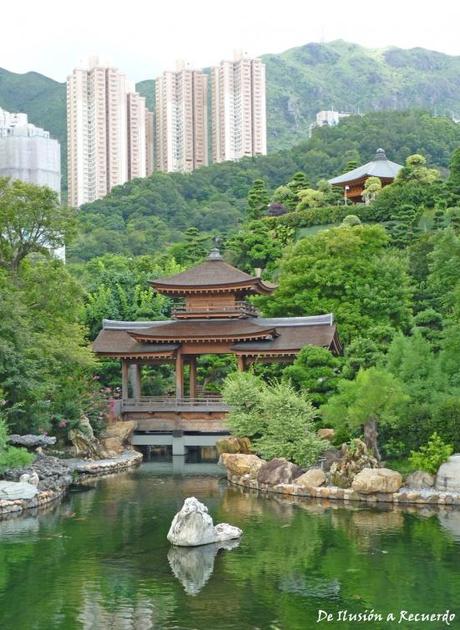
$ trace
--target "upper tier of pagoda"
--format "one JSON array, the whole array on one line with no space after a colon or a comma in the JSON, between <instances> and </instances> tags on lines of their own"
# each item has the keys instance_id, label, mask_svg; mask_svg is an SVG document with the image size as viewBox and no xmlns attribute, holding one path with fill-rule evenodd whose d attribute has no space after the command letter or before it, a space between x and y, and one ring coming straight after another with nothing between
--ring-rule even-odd
<instances>
[{"instance_id":1,"label":"upper tier of pagoda","mask_svg":"<svg viewBox=\"0 0 460 630\"><path fill-rule=\"evenodd\" d=\"M387 159L384 149L379 148L376 153L373 159L365 164L334 178L330 179L329 183L334 186L339 186L344 188L347 199L359 203L363 201L363 196L365 182L370 177L379 177L383 187L392 183L399 173L403 166Z\"/></svg>"},{"instance_id":2,"label":"upper tier of pagoda","mask_svg":"<svg viewBox=\"0 0 460 630\"><path fill-rule=\"evenodd\" d=\"M253 317L257 315L257 311L250 303L245 301L245 296L257 294L270 294L276 287L257 276L252 276L232 266L224 261L218 249L214 247L205 261L181 273L151 281L151 286L159 293L183 299L183 303L176 306L173 311L173 315L176 319L229 318Z\"/></svg>"}]
</instances>

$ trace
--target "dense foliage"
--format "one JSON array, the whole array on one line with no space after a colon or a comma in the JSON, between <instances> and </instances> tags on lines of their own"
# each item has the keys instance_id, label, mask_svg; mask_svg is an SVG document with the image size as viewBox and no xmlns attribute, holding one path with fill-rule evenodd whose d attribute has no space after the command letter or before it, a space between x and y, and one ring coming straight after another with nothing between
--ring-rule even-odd
<instances>
[{"instance_id":1,"label":"dense foliage","mask_svg":"<svg viewBox=\"0 0 460 630\"><path fill-rule=\"evenodd\" d=\"M276 155L218 165L188 175L158 174L114 190L107 198L80 210L78 221L79 235L71 248L72 260L65 266L49 257L45 244L72 234L72 214L56 205L56 199L42 190L3 182L4 197L0 197L0 291L0 374L8 423L14 428L59 429L77 423L82 413L100 423L103 398L119 386L120 373L118 361L94 362L87 345L99 332L103 318L131 320L169 318L172 301L151 291L148 280L177 272L203 259L211 246L211 236L220 232L225 259L252 274L258 267L264 278L279 285L271 296L252 299L265 316L289 316L333 313L345 354L337 358L324 348L305 347L291 365L255 363L251 377L238 375L225 382L246 393L234 396L233 424L236 432L254 436L260 452L268 457L278 454L307 463L317 452L313 421L320 409L322 416L315 425L334 423L339 440L364 434L369 446L385 458L409 456L436 433L445 444L460 449L460 278L460 126L422 113L391 112L349 118L335 128L319 129L308 143ZM391 158L406 162L394 184L383 188L371 181L365 203L350 207L323 178L344 169L364 147L370 157L379 144L384 144ZM237 368L233 356L203 356L197 365L200 391L219 392L224 379ZM153 395L174 393L173 373L169 365L144 370L145 393ZM38 241L34 241L36 219L44 229Z\"/></svg>"},{"instance_id":2,"label":"dense foliage","mask_svg":"<svg viewBox=\"0 0 460 630\"><path fill-rule=\"evenodd\" d=\"M435 431L426 445L422 445L418 451L412 451L409 460L413 467L418 470L422 470L435 475L441 464L445 462L453 452L453 448L450 444L446 444L439 435Z\"/></svg>"},{"instance_id":3,"label":"dense foliage","mask_svg":"<svg viewBox=\"0 0 460 630\"><path fill-rule=\"evenodd\" d=\"M313 406L306 396L295 391L288 383L274 382L268 385L260 378L251 373L236 372L228 377L224 384L223 391L224 400L232 407L228 419L229 427L235 435L250 436L254 447L261 456L267 459L283 457L304 467L313 464L321 453L327 448L328 444L316 436L314 422L315 412Z\"/></svg>"},{"instance_id":4,"label":"dense foliage","mask_svg":"<svg viewBox=\"0 0 460 630\"><path fill-rule=\"evenodd\" d=\"M247 218L256 219L272 194L271 201L290 210L296 207L299 214L305 217L305 226L316 224L325 211L309 206L320 202L312 199L311 187L318 185L327 206L331 208L328 220L319 220L322 224L341 222L348 213L337 204L337 195L323 189L321 180L332 177L344 171L352 154L361 163L369 161L379 146L385 147L389 159L402 163L410 154L423 153L430 164L447 168L450 154L460 144L460 126L446 118L434 118L424 112L378 112L362 116L354 116L344 120L337 127L316 129L311 139L290 149L255 158L246 158L238 162L228 162L199 169L191 174L155 173L150 177L133 181L116 188L105 198L82 207L79 214L80 236L68 250L71 260L86 260L108 253L128 255L149 255L162 249L168 244L182 240L187 228L194 227L205 233L232 234L240 222ZM299 185L305 186L311 190L299 206L296 196L301 189ZM251 209L253 203L259 204L254 215ZM260 183L253 189L255 180L262 180L262 190ZM306 181L297 180L299 173Z\"/></svg>"},{"instance_id":5,"label":"dense foliage","mask_svg":"<svg viewBox=\"0 0 460 630\"><path fill-rule=\"evenodd\" d=\"M359 225L355 227L340 227L323 231L309 238L300 239L286 254L280 264L279 288L273 296L258 300L266 314L273 316L295 316L307 313L333 313L340 323L341 336L346 343L357 337L368 336L370 330L378 326L389 326L400 329L407 329L410 317L410 283L405 260L387 248L388 237L384 229L377 225Z\"/></svg>"},{"instance_id":6,"label":"dense foliage","mask_svg":"<svg viewBox=\"0 0 460 630\"><path fill-rule=\"evenodd\" d=\"M11 446L8 443L8 436L7 423L3 418L1 412L1 406L3 401L0 401L0 474L10 468L20 468L26 466L32 462L34 458L34 456L24 449Z\"/></svg>"}]
</instances>

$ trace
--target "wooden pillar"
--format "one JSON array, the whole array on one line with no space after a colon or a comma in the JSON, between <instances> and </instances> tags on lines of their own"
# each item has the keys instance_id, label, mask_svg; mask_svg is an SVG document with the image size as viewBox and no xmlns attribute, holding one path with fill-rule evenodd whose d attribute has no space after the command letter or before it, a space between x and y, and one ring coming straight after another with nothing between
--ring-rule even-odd
<instances>
[{"instance_id":1,"label":"wooden pillar","mask_svg":"<svg viewBox=\"0 0 460 630\"><path fill-rule=\"evenodd\" d=\"M122 399L123 401L128 399L129 397L128 386L129 388L129 367L127 361L123 358L121 362L122 372Z\"/></svg>"},{"instance_id":2,"label":"wooden pillar","mask_svg":"<svg viewBox=\"0 0 460 630\"><path fill-rule=\"evenodd\" d=\"M132 383L133 395L134 399L139 400L141 397L141 366L138 364L134 364L132 367Z\"/></svg>"},{"instance_id":3,"label":"wooden pillar","mask_svg":"<svg viewBox=\"0 0 460 630\"><path fill-rule=\"evenodd\" d=\"M183 398L184 396L184 379L183 366L184 368L183 360L183 356L178 352L176 356L176 399Z\"/></svg>"},{"instance_id":4,"label":"wooden pillar","mask_svg":"<svg viewBox=\"0 0 460 630\"><path fill-rule=\"evenodd\" d=\"M237 356L238 366L238 370L243 371L245 371L246 367L245 361L245 357L241 355L239 355Z\"/></svg>"},{"instance_id":5,"label":"wooden pillar","mask_svg":"<svg viewBox=\"0 0 460 630\"><path fill-rule=\"evenodd\" d=\"M197 390L197 372L196 357L192 356L190 360L190 385L189 390L191 398L196 398Z\"/></svg>"}]
</instances>

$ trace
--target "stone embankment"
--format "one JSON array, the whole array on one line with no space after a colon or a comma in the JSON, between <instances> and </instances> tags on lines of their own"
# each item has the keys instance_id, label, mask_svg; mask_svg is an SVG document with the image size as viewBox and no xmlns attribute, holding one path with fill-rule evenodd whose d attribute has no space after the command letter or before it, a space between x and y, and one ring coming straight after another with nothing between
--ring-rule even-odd
<instances>
[{"instance_id":1,"label":"stone embankment","mask_svg":"<svg viewBox=\"0 0 460 630\"><path fill-rule=\"evenodd\" d=\"M329 475L319 468L315 468L305 471L284 459L275 459L267 462L252 454L232 453L222 453L220 460L227 470L227 479L233 484L256 490L289 496L326 499L348 502L365 502L371 504L384 503L388 504L443 505L460 506L460 492L451 491L456 485L450 479L449 491L442 491L438 482L435 487L420 487L420 476L418 474L416 488L405 485L402 477L398 472L384 468L363 468L354 475L349 487L339 487L335 485L326 485Z\"/></svg>"},{"instance_id":2,"label":"stone embankment","mask_svg":"<svg viewBox=\"0 0 460 630\"><path fill-rule=\"evenodd\" d=\"M112 457L105 459L90 460L80 459L63 459L39 454L36 460L27 469L11 470L6 472L0 482L0 519L28 510L44 506L63 497L71 484L76 484L85 479L120 472L138 464L142 461L142 454L130 449Z\"/></svg>"}]
</instances>

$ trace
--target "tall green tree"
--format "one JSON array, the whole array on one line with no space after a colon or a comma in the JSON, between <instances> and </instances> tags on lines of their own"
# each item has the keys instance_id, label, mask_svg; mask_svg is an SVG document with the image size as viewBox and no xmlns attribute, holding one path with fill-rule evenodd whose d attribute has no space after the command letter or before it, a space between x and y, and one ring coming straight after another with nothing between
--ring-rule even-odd
<instances>
[{"instance_id":1,"label":"tall green tree","mask_svg":"<svg viewBox=\"0 0 460 630\"><path fill-rule=\"evenodd\" d=\"M197 227L189 227L185 232L183 241L174 245L170 248L169 252L180 265L189 266L202 260L206 257L210 249L211 239L209 234L201 233Z\"/></svg>"},{"instance_id":2,"label":"tall green tree","mask_svg":"<svg viewBox=\"0 0 460 630\"><path fill-rule=\"evenodd\" d=\"M325 422L342 429L344 425L350 430L363 429L365 443L374 453L377 459L381 459L378 441L378 433L379 425L391 425L397 423L400 407L408 397L400 381L389 372L377 367L372 367L366 370L360 370L356 377L353 381L345 380L340 381L338 385L338 393L331 397L327 403L320 409Z\"/></svg>"},{"instance_id":3,"label":"tall green tree","mask_svg":"<svg viewBox=\"0 0 460 630\"><path fill-rule=\"evenodd\" d=\"M325 403L329 396L336 391L340 364L340 360L325 348L312 346L305 346L297 356L293 364L286 367L283 373L283 378L290 380L297 389L306 392L315 406L319 406Z\"/></svg>"},{"instance_id":4,"label":"tall green tree","mask_svg":"<svg viewBox=\"0 0 460 630\"><path fill-rule=\"evenodd\" d=\"M62 247L68 239L74 232L75 224L73 211L61 205L57 194L49 188L27 183L20 180L11 180L7 178L0 178L0 267L13 271L17 271L22 261L31 253L35 252L46 255L50 255L50 249Z\"/></svg>"},{"instance_id":5,"label":"tall green tree","mask_svg":"<svg viewBox=\"0 0 460 630\"><path fill-rule=\"evenodd\" d=\"M388 236L381 226L360 225L353 227L344 227L329 229L301 239L286 251L280 265L279 287L271 297L257 299L266 314L272 316L291 316L326 313L334 313L341 338L347 343L357 336L365 336L369 329L378 325L388 325L396 329L406 329L409 325L411 313L411 290L406 259L387 250Z\"/></svg>"},{"instance_id":6,"label":"tall green tree","mask_svg":"<svg viewBox=\"0 0 460 630\"><path fill-rule=\"evenodd\" d=\"M247 202L247 219L252 220L259 219L266 214L270 198L264 180L260 179L256 179L248 193Z\"/></svg>"}]
</instances>

